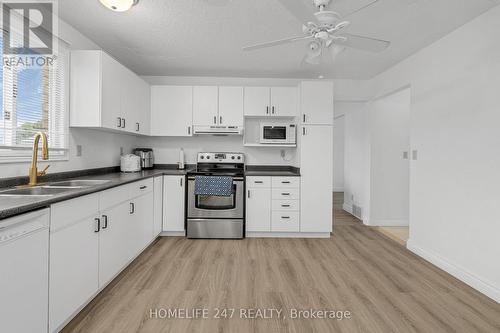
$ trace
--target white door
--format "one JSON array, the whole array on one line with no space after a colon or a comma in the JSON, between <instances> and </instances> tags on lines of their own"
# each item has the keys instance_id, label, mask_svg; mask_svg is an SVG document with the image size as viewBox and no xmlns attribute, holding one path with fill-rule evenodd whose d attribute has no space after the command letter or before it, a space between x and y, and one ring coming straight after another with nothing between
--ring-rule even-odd
<instances>
[{"instance_id":1,"label":"white door","mask_svg":"<svg viewBox=\"0 0 500 333\"><path fill-rule=\"evenodd\" d=\"M333 164L333 127L329 125L320 126L316 125L314 126L302 126L300 134L301 136L301 150L300 154L301 164L301 207L300 232L332 232L332 188L333 174L332 170Z\"/></svg>"},{"instance_id":2,"label":"white door","mask_svg":"<svg viewBox=\"0 0 500 333\"><path fill-rule=\"evenodd\" d=\"M153 237L157 236L161 233L162 229L162 222L163 200L163 176L159 176L154 178L154 216Z\"/></svg>"},{"instance_id":3,"label":"white door","mask_svg":"<svg viewBox=\"0 0 500 333\"><path fill-rule=\"evenodd\" d=\"M270 115L270 87L244 87L244 112L245 116L263 116Z\"/></svg>"},{"instance_id":4,"label":"white door","mask_svg":"<svg viewBox=\"0 0 500 333\"><path fill-rule=\"evenodd\" d=\"M243 110L244 98L243 87L239 87L221 86L219 89L219 117L218 121L220 125L233 126L243 126Z\"/></svg>"},{"instance_id":5,"label":"white door","mask_svg":"<svg viewBox=\"0 0 500 333\"><path fill-rule=\"evenodd\" d=\"M127 263L130 259L132 251L130 248L130 223L131 219L130 215L131 209L129 202L125 202L102 212L101 229L99 233L99 286L101 287L110 281Z\"/></svg>"},{"instance_id":6,"label":"white door","mask_svg":"<svg viewBox=\"0 0 500 333\"><path fill-rule=\"evenodd\" d=\"M163 176L164 181L163 188L164 193L163 198L163 231L176 232L184 232L185 230L185 178L184 176Z\"/></svg>"},{"instance_id":7,"label":"white door","mask_svg":"<svg viewBox=\"0 0 500 333\"><path fill-rule=\"evenodd\" d=\"M333 124L334 101L333 94L333 83L324 81L307 81L301 83L301 107L300 111L301 115L301 122L304 124L327 125Z\"/></svg>"},{"instance_id":8,"label":"white door","mask_svg":"<svg viewBox=\"0 0 500 333\"><path fill-rule=\"evenodd\" d=\"M192 136L192 121L193 101L192 94L193 88L190 86L151 86L151 135L156 136Z\"/></svg>"},{"instance_id":9,"label":"white door","mask_svg":"<svg viewBox=\"0 0 500 333\"><path fill-rule=\"evenodd\" d=\"M297 87L271 87L271 115L276 116L289 116L294 117L298 115L297 112L298 105L297 103L298 91Z\"/></svg>"},{"instance_id":10,"label":"white door","mask_svg":"<svg viewBox=\"0 0 500 333\"><path fill-rule=\"evenodd\" d=\"M267 232L271 231L271 188L248 188L246 196L246 232Z\"/></svg>"},{"instance_id":11,"label":"white door","mask_svg":"<svg viewBox=\"0 0 500 333\"><path fill-rule=\"evenodd\" d=\"M55 331L76 311L96 293L99 287L99 257L98 253L99 245L99 235L96 228L97 211L95 216L88 216L74 223L67 227L50 234L50 257L49 328L50 332Z\"/></svg>"},{"instance_id":12,"label":"white door","mask_svg":"<svg viewBox=\"0 0 500 333\"><path fill-rule=\"evenodd\" d=\"M103 52L101 52L101 69L102 73L101 80L101 125L106 128L122 130L123 121L121 121L124 116L122 108L122 86L123 68L118 62Z\"/></svg>"},{"instance_id":13,"label":"white door","mask_svg":"<svg viewBox=\"0 0 500 333\"><path fill-rule=\"evenodd\" d=\"M141 252L153 239L154 208L154 197L152 190L151 192L131 200L134 205L133 212L131 216L132 221L131 226L132 233L131 234L131 238L133 242L135 250L131 256L135 256Z\"/></svg>"},{"instance_id":14,"label":"white door","mask_svg":"<svg viewBox=\"0 0 500 333\"><path fill-rule=\"evenodd\" d=\"M218 86L193 86L193 125L204 126L217 125L218 121Z\"/></svg>"}]
</instances>

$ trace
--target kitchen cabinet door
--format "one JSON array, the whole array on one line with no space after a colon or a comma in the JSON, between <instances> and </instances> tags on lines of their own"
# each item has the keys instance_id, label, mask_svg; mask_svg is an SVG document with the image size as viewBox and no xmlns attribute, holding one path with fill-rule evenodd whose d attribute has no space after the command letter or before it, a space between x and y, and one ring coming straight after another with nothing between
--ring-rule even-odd
<instances>
[{"instance_id":1,"label":"kitchen cabinet door","mask_svg":"<svg viewBox=\"0 0 500 333\"><path fill-rule=\"evenodd\" d=\"M104 52L100 52L101 56L101 111L101 126L107 128L112 129L125 130L127 123L121 119L126 118L123 108L122 100L125 75L123 66Z\"/></svg>"},{"instance_id":2,"label":"kitchen cabinet door","mask_svg":"<svg viewBox=\"0 0 500 333\"><path fill-rule=\"evenodd\" d=\"M267 232L271 231L271 188L247 188L246 203L246 232Z\"/></svg>"},{"instance_id":3,"label":"kitchen cabinet door","mask_svg":"<svg viewBox=\"0 0 500 333\"><path fill-rule=\"evenodd\" d=\"M302 126L300 134L301 136L300 152L301 168L301 207L300 232L332 232L332 206L333 144L333 126L326 125L322 126L314 125L316 126Z\"/></svg>"},{"instance_id":4,"label":"kitchen cabinet door","mask_svg":"<svg viewBox=\"0 0 500 333\"><path fill-rule=\"evenodd\" d=\"M154 208L154 199L153 192L151 191L146 194L133 199L132 201L133 207L133 212L131 215L131 228L132 232L130 236L133 241L130 245L134 250L131 257L134 257L140 253L153 239Z\"/></svg>"},{"instance_id":5,"label":"kitchen cabinet door","mask_svg":"<svg viewBox=\"0 0 500 333\"><path fill-rule=\"evenodd\" d=\"M293 117L297 116L298 100L298 91L297 87L271 87L271 116L288 116Z\"/></svg>"},{"instance_id":6,"label":"kitchen cabinet door","mask_svg":"<svg viewBox=\"0 0 500 333\"><path fill-rule=\"evenodd\" d=\"M131 203L127 201L101 212L101 229L99 233L99 288L108 283L113 277L119 273L132 257L133 250L129 244L133 242L131 238L133 234L131 226Z\"/></svg>"},{"instance_id":7,"label":"kitchen cabinet door","mask_svg":"<svg viewBox=\"0 0 500 333\"><path fill-rule=\"evenodd\" d=\"M332 125L333 123L334 102L333 91L333 83L324 81L306 81L301 83L301 107L300 111L301 115L301 122L304 124L327 125Z\"/></svg>"},{"instance_id":8,"label":"kitchen cabinet door","mask_svg":"<svg viewBox=\"0 0 500 333\"><path fill-rule=\"evenodd\" d=\"M123 96L122 100L127 106L127 130L132 133L143 135L149 135L150 119L150 99L149 84L133 73L130 72L130 84L128 85L127 94Z\"/></svg>"},{"instance_id":9,"label":"kitchen cabinet door","mask_svg":"<svg viewBox=\"0 0 500 333\"><path fill-rule=\"evenodd\" d=\"M244 116L265 116L270 115L270 87L244 87Z\"/></svg>"},{"instance_id":10,"label":"kitchen cabinet door","mask_svg":"<svg viewBox=\"0 0 500 333\"><path fill-rule=\"evenodd\" d=\"M193 90L192 86L151 86L151 135L156 136L192 136L192 132Z\"/></svg>"},{"instance_id":11,"label":"kitchen cabinet door","mask_svg":"<svg viewBox=\"0 0 500 333\"><path fill-rule=\"evenodd\" d=\"M163 200L163 176L159 176L154 178L154 205L153 203L154 216L153 237L157 236L162 232L162 228Z\"/></svg>"},{"instance_id":12,"label":"kitchen cabinet door","mask_svg":"<svg viewBox=\"0 0 500 333\"><path fill-rule=\"evenodd\" d=\"M226 86L228 87L221 86L219 89L219 114L218 121L219 125L228 126L243 126L243 112L244 98L243 87L234 87Z\"/></svg>"},{"instance_id":13,"label":"kitchen cabinet door","mask_svg":"<svg viewBox=\"0 0 500 333\"><path fill-rule=\"evenodd\" d=\"M163 193L163 231L172 232L185 232L185 176L164 176Z\"/></svg>"},{"instance_id":14,"label":"kitchen cabinet door","mask_svg":"<svg viewBox=\"0 0 500 333\"><path fill-rule=\"evenodd\" d=\"M193 125L202 126L206 126L217 125L218 121L218 86L193 86Z\"/></svg>"},{"instance_id":15,"label":"kitchen cabinet door","mask_svg":"<svg viewBox=\"0 0 500 333\"><path fill-rule=\"evenodd\" d=\"M49 331L52 332L56 330L97 292L99 287L99 257L98 253L99 245L99 238L96 227L97 211L94 216L86 216L65 228L50 234L50 259L49 318Z\"/></svg>"},{"instance_id":16,"label":"kitchen cabinet door","mask_svg":"<svg viewBox=\"0 0 500 333\"><path fill-rule=\"evenodd\" d=\"M137 78L138 80L137 85L138 95L137 99L136 110L139 114L138 126L138 130L139 134L146 135L150 135L151 113L150 102L151 104L150 89L150 85L141 78Z\"/></svg>"}]
</instances>

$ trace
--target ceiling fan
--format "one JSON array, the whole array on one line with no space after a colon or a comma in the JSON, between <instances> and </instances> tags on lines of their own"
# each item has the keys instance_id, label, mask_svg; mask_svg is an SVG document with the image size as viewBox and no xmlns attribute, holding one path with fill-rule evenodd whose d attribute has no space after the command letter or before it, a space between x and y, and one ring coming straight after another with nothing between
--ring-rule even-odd
<instances>
[{"instance_id":1,"label":"ceiling fan","mask_svg":"<svg viewBox=\"0 0 500 333\"><path fill-rule=\"evenodd\" d=\"M303 24L303 35L249 46L243 48L244 51L250 51L285 44L303 41L309 41L303 63L313 65L318 65L327 58L334 60L346 47L372 52L381 52L389 47L390 42L383 40L366 37L342 32L343 29L350 25L349 21L343 19L378 2L377 0L277 0ZM314 5L319 11L315 13L311 10L312 6L308 5L307 3ZM331 1L335 11L326 10Z\"/></svg>"}]
</instances>

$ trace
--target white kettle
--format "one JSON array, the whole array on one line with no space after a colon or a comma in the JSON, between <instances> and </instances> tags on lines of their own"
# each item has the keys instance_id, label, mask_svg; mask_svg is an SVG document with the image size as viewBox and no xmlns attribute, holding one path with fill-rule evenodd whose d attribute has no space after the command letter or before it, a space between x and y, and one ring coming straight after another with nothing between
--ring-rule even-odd
<instances>
[{"instance_id":1,"label":"white kettle","mask_svg":"<svg viewBox=\"0 0 500 333\"><path fill-rule=\"evenodd\" d=\"M141 160L139 156L132 154L128 154L121 156L121 166L120 168L122 172L136 172L141 171Z\"/></svg>"}]
</instances>

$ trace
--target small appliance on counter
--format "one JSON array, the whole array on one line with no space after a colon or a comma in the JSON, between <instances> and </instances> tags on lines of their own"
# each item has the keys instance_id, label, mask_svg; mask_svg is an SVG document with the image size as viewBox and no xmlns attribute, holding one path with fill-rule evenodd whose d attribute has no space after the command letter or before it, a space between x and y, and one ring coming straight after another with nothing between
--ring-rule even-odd
<instances>
[{"instance_id":1,"label":"small appliance on counter","mask_svg":"<svg viewBox=\"0 0 500 333\"><path fill-rule=\"evenodd\" d=\"M154 158L153 149L149 148L138 148L134 149L134 154L138 156L140 158L140 162L142 169L152 169L154 166Z\"/></svg>"},{"instance_id":2,"label":"small appliance on counter","mask_svg":"<svg viewBox=\"0 0 500 333\"><path fill-rule=\"evenodd\" d=\"M128 154L121 156L120 160L121 162L120 166L120 170L123 172L137 172L141 171L141 160L139 156L132 154Z\"/></svg>"}]
</instances>

